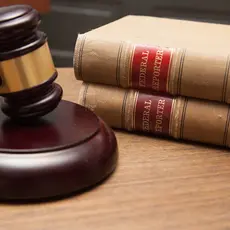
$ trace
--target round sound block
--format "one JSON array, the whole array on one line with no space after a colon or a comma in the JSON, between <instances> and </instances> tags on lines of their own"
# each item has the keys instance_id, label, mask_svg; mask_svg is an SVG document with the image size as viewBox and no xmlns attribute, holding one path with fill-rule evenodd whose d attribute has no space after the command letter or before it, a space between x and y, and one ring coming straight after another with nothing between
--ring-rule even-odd
<instances>
[{"instance_id":1,"label":"round sound block","mask_svg":"<svg viewBox=\"0 0 230 230\"><path fill-rule=\"evenodd\" d=\"M4 114L0 112L0 200L22 200L47 198L65 195L82 190L95 185L100 182L112 173L116 166L118 155L116 138L113 132L102 120L89 110L72 102L62 101L54 111L35 122L26 122L20 123L9 119Z\"/></svg>"}]
</instances>

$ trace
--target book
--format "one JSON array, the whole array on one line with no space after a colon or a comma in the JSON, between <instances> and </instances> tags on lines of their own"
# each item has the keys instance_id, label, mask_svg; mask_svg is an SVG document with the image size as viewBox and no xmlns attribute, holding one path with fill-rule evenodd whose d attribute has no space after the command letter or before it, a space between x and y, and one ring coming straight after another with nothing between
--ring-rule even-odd
<instances>
[{"instance_id":1,"label":"book","mask_svg":"<svg viewBox=\"0 0 230 230\"><path fill-rule=\"evenodd\" d=\"M230 133L229 129L230 113L230 105L224 103L179 96L164 95L150 92L145 92L134 89L126 89L114 86L83 82L80 89L78 100L79 104L91 110L107 123L110 127L125 130L131 132L137 131L151 134L158 136L170 137L177 139L187 140L229 147L230 145Z\"/></svg>"},{"instance_id":2,"label":"book","mask_svg":"<svg viewBox=\"0 0 230 230\"><path fill-rule=\"evenodd\" d=\"M210 23L142 16L127 16L118 20L93 30L78 35L74 51L74 59L73 64L76 78L85 82L110 85L125 88L129 88L141 90L150 90L153 92L158 92L167 93L173 96L182 96L209 100L230 103L230 76L229 72L230 68L230 49L227 45L230 38L230 26Z\"/></svg>"}]
</instances>

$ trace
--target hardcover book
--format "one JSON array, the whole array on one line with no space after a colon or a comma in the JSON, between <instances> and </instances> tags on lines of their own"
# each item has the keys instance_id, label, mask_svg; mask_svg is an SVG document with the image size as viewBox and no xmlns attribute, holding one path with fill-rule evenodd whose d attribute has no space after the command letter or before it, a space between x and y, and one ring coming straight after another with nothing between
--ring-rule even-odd
<instances>
[{"instance_id":1,"label":"hardcover book","mask_svg":"<svg viewBox=\"0 0 230 230\"><path fill-rule=\"evenodd\" d=\"M149 133L153 135L160 136L172 137L176 139L188 140L193 141L230 147L230 133L229 129L230 113L230 105L219 102L211 102L207 100L202 100L193 98L177 97L172 97L167 95L147 93L132 89L125 89L113 86L89 83L84 82L81 87L78 99L78 103L90 109L103 119L106 123L112 127L129 131L139 131L145 133Z\"/></svg>"},{"instance_id":2,"label":"hardcover book","mask_svg":"<svg viewBox=\"0 0 230 230\"><path fill-rule=\"evenodd\" d=\"M131 88L141 90L149 90L156 92L168 93L174 96L181 96L197 98L230 103L230 82L229 78L230 50L227 45L230 39L230 26L218 24L171 19L142 16L127 16L116 21L83 34L78 35L76 42L74 57L74 66L76 79L85 81L85 82L111 85L124 88Z\"/></svg>"}]
</instances>

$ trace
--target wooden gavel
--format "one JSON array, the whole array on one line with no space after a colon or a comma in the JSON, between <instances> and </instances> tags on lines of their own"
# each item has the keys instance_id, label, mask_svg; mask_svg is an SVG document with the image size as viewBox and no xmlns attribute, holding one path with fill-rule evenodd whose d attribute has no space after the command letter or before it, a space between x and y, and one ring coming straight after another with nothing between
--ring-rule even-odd
<instances>
[{"instance_id":1,"label":"wooden gavel","mask_svg":"<svg viewBox=\"0 0 230 230\"><path fill-rule=\"evenodd\" d=\"M54 65L49 48L46 34L38 29L40 22L40 16L38 12L30 6L24 5L13 5L11 6L0 8L0 94L4 99L1 109L8 116L14 119L31 119L38 118L50 112L56 108L62 97L62 88L53 81L57 78L57 72Z\"/></svg>"},{"instance_id":2,"label":"wooden gavel","mask_svg":"<svg viewBox=\"0 0 230 230\"><path fill-rule=\"evenodd\" d=\"M0 113L0 200L24 200L45 199L51 197L58 197L88 188L101 182L115 170L118 158L118 148L115 135L111 128L107 126L105 122L88 109L73 102L62 100L63 91L60 85L53 83L58 75L54 65L47 41L47 35L38 29L40 18L38 11L27 5L14 5L0 8L0 94L3 98Z\"/></svg>"}]
</instances>

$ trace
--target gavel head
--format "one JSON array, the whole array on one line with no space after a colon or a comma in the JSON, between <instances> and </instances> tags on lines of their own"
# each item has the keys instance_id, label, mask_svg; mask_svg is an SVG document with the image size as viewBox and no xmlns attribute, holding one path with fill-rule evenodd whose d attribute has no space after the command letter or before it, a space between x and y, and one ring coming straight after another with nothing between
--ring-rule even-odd
<instances>
[{"instance_id":1,"label":"gavel head","mask_svg":"<svg viewBox=\"0 0 230 230\"><path fill-rule=\"evenodd\" d=\"M49 48L46 34L38 29L40 22L40 14L34 9L27 5L11 5L13 6L1 7L0 10L0 94L3 98L1 109L6 115L14 119L32 119L40 117L50 112L56 108L62 97L62 88L53 81L57 78L57 72L55 68Z\"/></svg>"}]
</instances>

